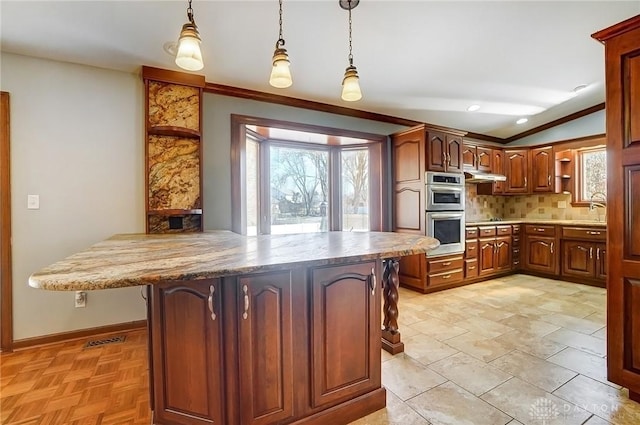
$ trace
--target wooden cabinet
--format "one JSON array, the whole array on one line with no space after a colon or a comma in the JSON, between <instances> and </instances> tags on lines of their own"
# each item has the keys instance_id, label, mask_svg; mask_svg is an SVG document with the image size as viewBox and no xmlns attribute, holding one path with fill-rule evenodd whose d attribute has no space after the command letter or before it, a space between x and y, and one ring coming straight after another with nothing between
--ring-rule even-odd
<instances>
[{"instance_id":1,"label":"wooden cabinet","mask_svg":"<svg viewBox=\"0 0 640 425\"><path fill-rule=\"evenodd\" d=\"M554 275L558 273L559 258L555 226L545 225L525 225L525 257L524 266L525 270L540 272Z\"/></svg>"},{"instance_id":2,"label":"wooden cabinet","mask_svg":"<svg viewBox=\"0 0 640 425\"><path fill-rule=\"evenodd\" d=\"M531 191L536 192L553 192L555 179L554 173L555 169L555 163L552 146L531 149L530 153L531 163Z\"/></svg>"},{"instance_id":3,"label":"wooden cabinet","mask_svg":"<svg viewBox=\"0 0 640 425\"><path fill-rule=\"evenodd\" d=\"M573 194L574 190L575 174L575 166L574 161L575 155L573 149L564 149L555 153L555 193Z\"/></svg>"},{"instance_id":4,"label":"wooden cabinet","mask_svg":"<svg viewBox=\"0 0 640 425\"><path fill-rule=\"evenodd\" d=\"M493 166L492 159L493 161L492 153L492 149L490 148L468 144L464 144L462 154L464 169L468 169L487 172L492 172Z\"/></svg>"},{"instance_id":5,"label":"wooden cabinet","mask_svg":"<svg viewBox=\"0 0 640 425\"><path fill-rule=\"evenodd\" d=\"M520 253L520 225L515 223L512 227L512 268L515 272L520 269L520 262L521 258Z\"/></svg>"},{"instance_id":6,"label":"wooden cabinet","mask_svg":"<svg viewBox=\"0 0 640 425\"><path fill-rule=\"evenodd\" d=\"M427 159L427 171L457 172L462 172L463 168L463 158L462 154L463 150L462 135L452 134L427 128L426 133Z\"/></svg>"},{"instance_id":7,"label":"wooden cabinet","mask_svg":"<svg viewBox=\"0 0 640 425\"><path fill-rule=\"evenodd\" d=\"M393 164L393 230L397 232L422 234L426 234L425 221L425 182L426 161L425 128L421 126L392 136Z\"/></svg>"},{"instance_id":8,"label":"wooden cabinet","mask_svg":"<svg viewBox=\"0 0 640 425\"><path fill-rule=\"evenodd\" d=\"M512 252L511 225L504 225L502 226L482 226L478 228L481 237L478 240L478 272L479 276L486 276L511 270Z\"/></svg>"},{"instance_id":9,"label":"wooden cabinet","mask_svg":"<svg viewBox=\"0 0 640 425\"><path fill-rule=\"evenodd\" d=\"M600 286L604 286L604 280L606 277L606 230L602 228L572 227L562 227L562 263L561 267L563 277L587 279L598 279L600 282Z\"/></svg>"},{"instance_id":10,"label":"wooden cabinet","mask_svg":"<svg viewBox=\"0 0 640 425\"><path fill-rule=\"evenodd\" d=\"M607 209L608 213L607 274L607 366L608 380L630 389L628 397L640 403L640 307L640 199L640 102L640 14L614 26L598 32L592 36L605 44L607 164Z\"/></svg>"},{"instance_id":11,"label":"wooden cabinet","mask_svg":"<svg viewBox=\"0 0 640 425\"><path fill-rule=\"evenodd\" d=\"M528 177L529 171L529 149L508 149L504 151L504 156L505 174L507 179L505 186L504 193L509 194L525 194L530 192Z\"/></svg>"},{"instance_id":12,"label":"wooden cabinet","mask_svg":"<svg viewBox=\"0 0 640 425\"><path fill-rule=\"evenodd\" d=\"M311 403L313 407L325 406L348 399L381 386L380 368L371 366L380 364L381 340L379 336L380 326L380 289L375 280L376 262L347 266L335 266L316 268L312 271L312 294L313 298L311 315L312 369Z\"/></svg>"},{"instance_id":13,"label":"wooden cabinet","mask_svg":"<svg viewBox=\"0 0 640 425\"><path fill-rule=\"evenodd\" d=\"M400 259L400 267L399 276L401 285L418 291L424 293L432 292L457 285L463 281L465 268L465 261L462 254L456 254L454 255L440 256L431 258L421 255L405 256Z\"/></svg>"},{"instance_id":14,"label":"wooden cabinet","mask_svg":"<svg viewBox=\"0 0 640 425\"><path fill-rule=\"evenodd\" d=\"M240 412L242 425L267 425L293 417L293 337L292 333L293 321L292 313L291 276L289 271L238 277L238 339L240 351L239 364L239 389L242 399L247 400Z\"/></svg>"},{"instance_id":15,"label":"wooden cabinet","mask_svg":"<svg viewBox=\"0 0 640 425\"><path fill-rule=\"evenodd\" d=\"M150 301L153 305L150 312L152 326L150 330L150 349L152 353L152 371L154 418L156 423L186 424L225 424L224 399L223 359L222 318L220 311L220 287L218 279L195 282L153 285Z\"/></svg>"},{"instance_id":16,"label":"wooden cabinet","mask_svg":"<svg viewBox=\"0 0 640 425\"><path fill-rule=\"evenodd\" d=\"M145 112L145 151L146 225L147 233L169 233L198 232L203 230L202 210L202 145L201 141L202 127L202 102L205 83L204 77L190 74L144 67L142 72L145 86L146 107Z\"/></svg>"},{"instance_id":17,"label":"wooden cabinet","mask_svg":"<svg viewBox=\"0 0 640 425\"><path fill-rule=\"evenodd\" d=\"M346 423L384 406L385 395L381 385L381 289L376 277L382 274L379 260L358 263L286 270L205 280L160 283L152 286L149 302L152 397L154 423L160 425L188 425L209 424L232 425L267 425L279 423Z\"/></svg>"}]
</instances>

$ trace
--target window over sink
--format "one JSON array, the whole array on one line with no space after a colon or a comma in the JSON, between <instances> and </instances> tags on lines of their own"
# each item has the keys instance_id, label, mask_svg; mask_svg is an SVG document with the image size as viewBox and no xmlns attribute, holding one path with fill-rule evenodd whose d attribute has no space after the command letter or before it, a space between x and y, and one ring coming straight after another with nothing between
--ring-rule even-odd
<instances>
[{"instance_id":1,"label":"window over sink","mask_svg":"<svg viewBox=\"0 0 640 425\"><path fill-rule=\"evenodd\" d=\"M592 148L579 150L577 155L578 177L575 203L590 205L593 203L606 204L607 194L607 184L606 149L602 146Z\"/></svg>"}]
</instances>

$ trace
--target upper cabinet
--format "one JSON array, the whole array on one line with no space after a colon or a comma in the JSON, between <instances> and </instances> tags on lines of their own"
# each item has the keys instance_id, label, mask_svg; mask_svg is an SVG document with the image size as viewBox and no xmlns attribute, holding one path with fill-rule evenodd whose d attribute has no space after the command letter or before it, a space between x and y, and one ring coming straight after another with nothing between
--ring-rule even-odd
<instances>
[{"instance_id":1,"label":"upper cabinet","mask_svg":"<svg viewBox=\"0 0 640 425\"><path fill-rule=\"evenodd\" d=\"M427 171L454 172L462 172L463 168L463 147L461 134L453 134L442 131L433 130L425 128L426 133L427 155Z\"/></svg>"},{"instance_id":2,"label":"upper cabinet","mask_svg":"<svg viewBox=\"0 0 640 425\"><path fill-rule=\"evenodd\" d=\"M501 149L492 149L492 171L494 174L505 175L504 166L504 151ZM493 194L500 194L504 193L505 187L505 182L501 181L493 183Z\"/></svg>"},{"instance_id":3,"label":"upper cabinet","mask_svg":"<svg viewBox=\"0 0 640 425\"><path fill-rule=\"evenodd\" d=\"M478 146L468 144L464 144L463 151L462 151L464 170L473 170L487 172L492 172L493 168L492 149L488 147Z\"/></svg>"},{"instance_id":4,"label":"upper cabinet","mask_svg":"<svg viewBox=\"0 0 640 425\"><path fill-rule=\"evenodd\" d=\"M553 148L549 146L547 147L535 148L530 151L531 161L531 190L534 192L554 192L554 161Z\"/></svg>"},{"instance_id":5,"label":"upper cabinet","mask_svg":"<svg viewBox=\"0 0 640 425\"><path fill-rule=\"evenodd\" d=\"M529 149L506 149L504 152L504 156L505 174L507 178L504 193L509 194L525 194L529 193L528 179L529 171Z\"/></svg>"},{"instance_id":6,"label":"upper cabinet","mask_svg":"<svg viewBox=\"0 0 640 425\"><path fill-rule=\"evenodd\" d=\"M201 140L202 118L202 98L204 83L204 77L146 67L142 67L146 100L145 119L146 138L145 140L147 233L168 233L202 231L202 175L201 171L202 151Z\"/></svg>"}]
</instances>

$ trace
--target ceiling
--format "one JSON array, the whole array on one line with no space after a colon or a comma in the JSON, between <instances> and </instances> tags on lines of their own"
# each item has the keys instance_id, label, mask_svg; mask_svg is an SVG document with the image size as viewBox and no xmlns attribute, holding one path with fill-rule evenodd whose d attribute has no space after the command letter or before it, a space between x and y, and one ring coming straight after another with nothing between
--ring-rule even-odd
<instances>
[{"instance_id":1,"label":"ceiling","mask_svg":"<svg viewBox=\"0 0 640 425\"><path fill-rule=\"evenodd\" d=\"M201 34L205 69L197 73L205 75L206 81L390 115L502 138L506 138L595 105L604 101L604 48L589 35L640 13L640 1L468 1L431 1L363 0L353 11L353 56L360 75L363 98L360 102L345 102L340 99L340 85L348 60L348 13L338 6L338 0L284 0L284 36L291 63L294 85L287 89L275 89L268 84L272 56L278 33L278 1L217 1L193 0L194 16ZM175 41L186 18L187 1L0 1L1 51L130 72L139 72L142 65L178 70L171 56L163 50L164 43ZM586 83L589 87L574 96L573 88ZM514 123L520 117L530 118L523 126ZM471 104L481 105L477 112L466 111Z\"/></svg>"}]
</instances>

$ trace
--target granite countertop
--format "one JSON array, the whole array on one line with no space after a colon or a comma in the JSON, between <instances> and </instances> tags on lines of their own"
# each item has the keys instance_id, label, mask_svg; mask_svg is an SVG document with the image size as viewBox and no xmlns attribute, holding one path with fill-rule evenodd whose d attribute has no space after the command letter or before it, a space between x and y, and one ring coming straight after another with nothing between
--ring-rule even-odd
<instances>
[{"instance_id":1,"label":"granite countertop","mask_svg":"<svg viewBox=\"0 0 640 425\"><path fill-rule=\"evenodd\" d=\"M511 224L532 224L557 225L572 226L595 227L606 227L607 223L606 222L590 220L569 220L547 219L507 219L500 221L467 221L464 225L471 226L477 226Z\"/></svg>"},{"instance_id":2,"label":"granite countertop","mask_svg":"<svg viewBox=\"0 0 640 425\"><path fill-rule=\"evenodd\" d=\"M36 288L51 290L95 290L152 284L169 280L190 280L211 278L255 272L286 269L292 266L308 266L341 263L347 261L363 261L425 253L439 245L439 241L433 238L416 235L386 232L334 232L285 235L242 236L227 230L199 233L160 235L138 234L116 235L85 250L70 256L31 275L29 279L29 285Z\"/></svg>"}]
</instances>

